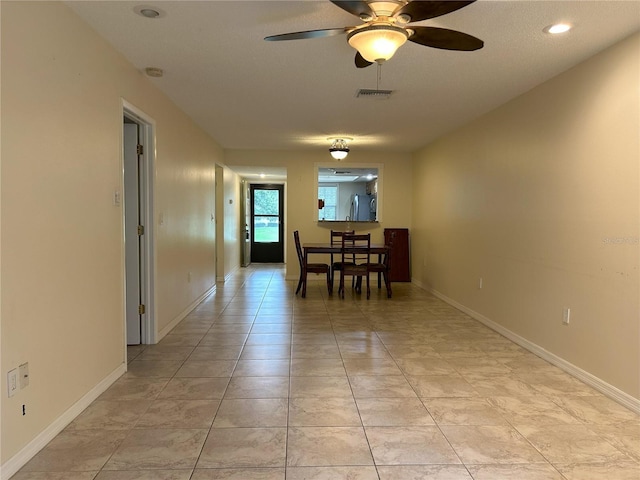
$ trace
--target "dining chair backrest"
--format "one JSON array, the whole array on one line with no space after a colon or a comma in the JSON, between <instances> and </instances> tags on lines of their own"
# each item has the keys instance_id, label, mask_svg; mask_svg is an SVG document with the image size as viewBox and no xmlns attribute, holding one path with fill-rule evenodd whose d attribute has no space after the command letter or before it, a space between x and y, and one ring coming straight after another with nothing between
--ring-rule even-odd
<instances>
[{"instance_id":1,"label":"dining chair backrest","mask_svg":"<svg viewBox=\"0 0 640 480\"><path fill-rule=\"evenodd\" d=\"M355 230L345 231L339 231L331 230L330 237L332 246L342 246L342 239L344 234L355 234ZM332 271L341 269L342 262L338 261L334 261L334 254L332 253L330 254L331 259Z\"/></svg>"},{"instance_id":2,"label":"dining chair backrest","mask_svg":"<svg viewBox=\"0 0 640 480\"><path fill-rule=\"evenodd\" d=\"M355 234L355 230L345 231L339 231L331 230L330 237L332 246L333 245L341 245L342 243L342 238L344 234Z\"/></svg>"},{"instance_id":3,"label":"dining chair backrest","mask_svg":"<svg viewBox=\"0 0 640 480\"><path fill-rule=\"evenodd\" d=\"M302 270L304 263L304 258L302 249L299 236L299 231L297 230L295 231L294 232L294 237L297 255L300 267Z\"/></svg>"},{"instance_id":4,"label":"dining chair backrest","mask_svg":"<svg viewBox=\"0 0 640 480\"><path fill-rule=\"evenodd\" d=\"M356 264L370 263L370 248L371 244L370 239L370 233L362 234L356 234L346 233L342 236L341 253L343 262L352 262Z\"/></svg>"}]
</instances>

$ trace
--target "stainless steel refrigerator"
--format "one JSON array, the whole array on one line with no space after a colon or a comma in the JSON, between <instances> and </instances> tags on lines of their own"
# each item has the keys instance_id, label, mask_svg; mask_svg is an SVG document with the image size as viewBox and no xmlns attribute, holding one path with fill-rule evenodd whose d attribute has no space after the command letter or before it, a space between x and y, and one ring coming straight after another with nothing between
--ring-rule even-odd
<instances>
[{"instance_id":1,"label":"stainless steel refrigerator","mask_svg":"<svg viewBox=\"0 0 640 480\"><path fill-rule=\"evenodd\" d=\"M349 218L353 221L375 221L376 219L377 199L375 194L370 195L356 194L351 195L351 201Z\"/></svg>"}]
</instances>

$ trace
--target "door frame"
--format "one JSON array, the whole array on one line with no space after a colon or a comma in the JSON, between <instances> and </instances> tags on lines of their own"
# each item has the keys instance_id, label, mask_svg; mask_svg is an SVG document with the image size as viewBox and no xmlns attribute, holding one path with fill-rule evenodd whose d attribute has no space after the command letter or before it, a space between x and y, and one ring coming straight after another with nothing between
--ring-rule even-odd
<instances>
[{"instance_id":1,"label":"door frame","mask_svg":"<svg viewBox=\"0 0 640 480\"><path fill-rule=\"evenodd\" d=\"M156 131L155 121L144 112L126 100L122 99L121 104L121 119L126 117L135 122L139 125L139 142L143 146L142 165L140 172L140 220L145 229L140 241L140 258L141 262L140 275L141 286L140 290L142 302L145 306L145 312L141 320L141 344L155 344L158 335L156 318L155 281L156 250L155 243L154 198ZM122 251L123 305L124 345L127 346L126 331L126 270L127 266L125 255L125 211L123 207L122 212ZM123 128L121 128L120 161L120 192L124 185L124 147ZM125 347L125 363L127 352Z\"/></svg>"},{"instance_id":2,"label":"door frame","mask_svg":"<svg viewBox=\"0 0 640 480\"><path fill-rule=\"evenodd\" d=\"M281 263L286 264L288 239L286 234L287 230L287 181L259 181L249 180L246 185L247 217L249 221L250 242L249 255L249 264L254 260L250 259L253 254L254 235L253 214L253 186L270 186L282 188L282 196L281 200L282 204L281 214L282 222L281 228L283 253L283 259Z\"/></svg>"},{"instance_id":3,"label":"door frame","mask_svg":"<svg viewBox=\"0 0 640 480\"><path fill-rule=\"evenodd\" d=\"M226 233L225 230L225 215L224 194L225 186L224 167L216 162L215 169L215 190L214 194L215 202L215 208L214 206L215 217L211 219L215 222L215 244L214 248L216 276L216 282L225 282L226 280L224 241Z\"/></svg>"},{"instance_id":4,"label":"door frame","mask_svg":"<svg viewBox=\"0 0 640 480\"><path fill-rule=\"evenodd\" d=\"M250 214L251 210L250 185L247 180L242 180L240 184L240 195L241 199L240 218L240 236L241 246L241 267L248 267L251 263L251 245L250 228L251 218Z\"/></svg>"}]
</instances>

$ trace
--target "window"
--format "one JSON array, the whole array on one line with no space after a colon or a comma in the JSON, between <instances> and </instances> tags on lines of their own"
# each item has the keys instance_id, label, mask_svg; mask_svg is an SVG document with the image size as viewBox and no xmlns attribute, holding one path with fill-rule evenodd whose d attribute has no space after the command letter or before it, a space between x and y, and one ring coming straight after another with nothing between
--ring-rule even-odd
<instances>
[{"instance_id":1,"label":"window","mask_svg":"<svg viewBox=\"0 0 640 480\"><path fill-rule=\"evenodd\" d=\"M279 238L280 192L277 190L259 189L255 189L253 193L253 202L254 242L268 243L271 242L280 242Z\"/></svg>"},{"instance_id":2,"label":"window","mask_svg":"<svg viewBox=\"0 0 640 480\"><path fill-rule=\"evenodd\" d=\"M318 199L324 200L324 208L319 209L318 218L320 220L336 220L337 203L338 193L338 185L329 185L323 184L318 187Z\"/></svg>"}]
</instances>

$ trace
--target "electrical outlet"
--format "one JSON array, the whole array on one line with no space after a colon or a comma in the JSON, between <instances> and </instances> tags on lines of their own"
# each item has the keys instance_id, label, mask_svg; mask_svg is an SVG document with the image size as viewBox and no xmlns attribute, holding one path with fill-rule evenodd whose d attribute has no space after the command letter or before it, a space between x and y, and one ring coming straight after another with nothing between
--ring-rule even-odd
<instances>
[{"instance_id":1,"label":"electrical outlet","mask_svg":"<svg viewBox=\"0 0 640 480\"><path fill-rule=\"evenodd\" d=\"M483 278L481 277L479 278L478 289L482 289L483 287Z\"/></svg>"},{"instance_id":2,"label":"electrical outlet","mask_svg":"<svg viewBox=\"0 0 640 480\"><path fill-rule=\"evenodd\" d=\"M28 362L25 363L19 366L19 379L20 389L22 389L26 388L29 384L29 366Z\"/></svg>"},{"instance_id":3,"label":"electrical outlet","mask_svg":"<svg viewBox=\"0 0 640 480\"><path fill-rule=\"evenodd\" d=\"M18 381L18 369L14 369L9 371L7 375L7 379L8 397L14 396L18 389L19 384Z\"/></svg>"},{"instance_id":4,"label":"electrical outlet","mask_svg":"<svg viewBox=\"0 0 640 480\"><path fill-rule=\"evenodd\" d=\"M563 317L562 321L563 325L569 325L570 321L570 308L565 308L563 311Z\"/></svg>"}]
</instances>

